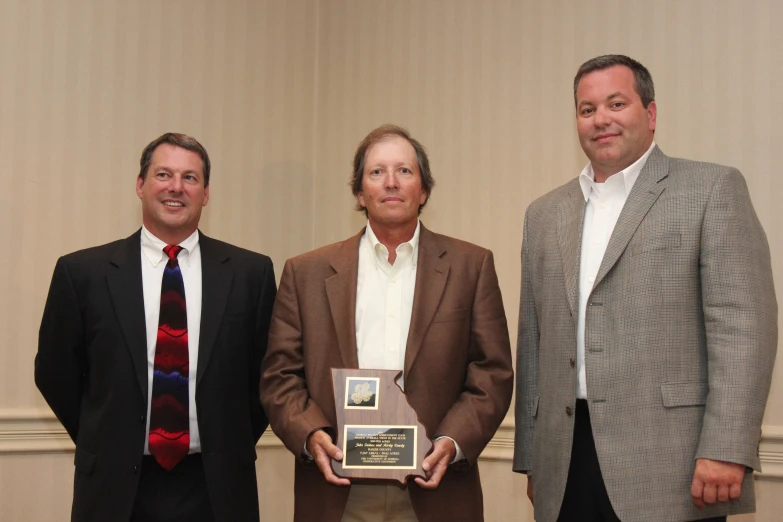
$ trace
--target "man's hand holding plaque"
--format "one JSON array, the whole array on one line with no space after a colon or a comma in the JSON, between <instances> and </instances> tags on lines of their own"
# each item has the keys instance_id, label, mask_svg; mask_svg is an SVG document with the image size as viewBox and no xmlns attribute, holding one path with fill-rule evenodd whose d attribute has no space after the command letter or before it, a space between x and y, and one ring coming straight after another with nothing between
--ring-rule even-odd
<instances>
[{"instance_id":1,"label":"man's hand holding plaque","mask_svg":"<svg viewBox=\"0 0 783 522\"><path fill-rule=\"evenodd\" d=\"M338 485L345 485L351 483L346 479L395 480L405 485L409 476L416 476L417 484L426 488L436 488L455 452L453 441L442 439L434 446L435 450L426 460L425 456L432 446L415 412L408 403L406 396L394 381L401 373L393 370L333 369L332 373L337 421L337 440L335 446L326 433L314 434L308 439L308 448L328 482ZM324 469L325 464L330 464L329 469ZM314 450L320 453L317 458Z\"/></svg>"},{"instance_id":2,"label":"man's hand holding plaque","mask_svg":"<svg viewBox=\"0 0 783 522\"><path fill-rule=\"evenodd\" d=\"M342 460L343 454L341 450L333 444L330 436L322 430L316 430L307 438L307 449L319 469L327 481L333 484L341 486L350 485L350 480L336 476L331 465L332 460Z\"/></svg>"}]
</instances>

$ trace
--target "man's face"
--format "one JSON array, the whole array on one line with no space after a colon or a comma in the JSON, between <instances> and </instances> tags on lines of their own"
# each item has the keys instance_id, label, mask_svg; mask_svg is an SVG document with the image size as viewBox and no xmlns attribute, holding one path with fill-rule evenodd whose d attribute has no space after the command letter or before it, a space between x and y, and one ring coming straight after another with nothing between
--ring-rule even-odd
<instances>
[{"instance_id":1,"label":"man's face","mask_svg":"<svg viewBox=\"0 0 783 522\"><path fill-rule=\"evenodd\" d=\"M577 89L577 130L581 145L592 165L597 181L601 182L634 163L648 150L653 140L653 134L656 124L656 106L654 101L644 108L640 97L635 88L635 78L631 69L624 66L614 66L609 68L588 73L581 78Z\"/></svg>"},{"instance_id":2,"label":"man's face","mask_svg":"<svg viewBox=\"0 0 783 522\"><path fill-rule=\"evenodd\" d=\"M409 225L415 227L418 217L418 207L426 202L427 194L422 187L421 176L414 147L404 138L397 136L389 136L369 147L366 153L362 184L362 190L357 196L360 205L367 209L370 224L376 232L384 227L395 228Z\"/></svg>"},{"instance_id":3,"label":"man's face","mask_svg":"<svg viewBox=\"0 0 783 522\"><path fill-rule=\"evenodd\" d=\"M207 204L209 197L209 188L204 186L203 162L200 156L195 152L168 144L162 144L154 150L145 180L138 176L136 186L137 194L142 201L142 215L144 225L153 235L170 244L176 244L187 238L197 229L202 209Z\"/></svg>"}]
</instances>

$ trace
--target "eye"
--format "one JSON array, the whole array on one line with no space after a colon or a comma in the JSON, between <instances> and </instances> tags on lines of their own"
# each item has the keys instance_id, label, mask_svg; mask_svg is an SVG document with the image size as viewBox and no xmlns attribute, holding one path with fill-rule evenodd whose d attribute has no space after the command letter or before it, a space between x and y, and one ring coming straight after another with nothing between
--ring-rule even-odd
<instances>
[{"instance_id":1,"label":"eye","mask_svg":"<svg viewBox=\"0 0 783 522\"><path fill-rule=\"evenodd\" d=\"M587 116L593 113L595 109L587 107L589 108L583 108L580 110L580 114L584 116Z\"/></svg>"},{"instance_id":2,"label":"eye","mask_svg":"<svg viewBox=\"0 0 783 522\"><path fill-rule=\"evenodd\" d=\"M383 171L379 168L374 168L376 169L372 169L370 172L371 175L380 175L382 172Z\"/></svg>"},{"instance_id":3,"label":"eye","mask_svg":"<svg viewBox=\"0 0 783 522\"><path fill-rule=\"evenodd\" d=\"M612 108L621 108L625 106L625 102L621 102L617 101L619 102L613 102L611 105Z\"/></svg>"},{"instance_id":4,"label":"eye","mask_svg":"<svg viewBox=\"0 0 783 522\"><path fill-rule=\"evenodd\" d=\"M401 173L408 174L412 173L410 169L406 167L403 167L400 169Z\"/></svg>"},{"instance_id":5,"label":"eye","mask_svg":"<svg viewBox=\"0 0 783 522\"><path fill-rule=\"evenodd\" d=\"M191 183L197 182L199 180L193 175L188 174L184 176L184 180Z\"/></svg>"},{"instance_id":6,"label":"eye","mask_svg":"<svg viewBox=\"0 0 783 522\"><path fill-rule=\"evenodd\" d=\"M167 178L170 175L166 172L157 172L155 175L156 178L163 179Z\"/></svg>"}]
</instances>

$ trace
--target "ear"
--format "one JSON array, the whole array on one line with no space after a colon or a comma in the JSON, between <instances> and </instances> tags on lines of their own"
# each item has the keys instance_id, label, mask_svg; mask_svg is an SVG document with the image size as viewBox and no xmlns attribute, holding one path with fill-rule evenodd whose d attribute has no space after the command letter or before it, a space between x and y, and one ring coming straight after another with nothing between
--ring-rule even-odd
<instances>
[{"instance_id":1,"label":"ear","mask_svg":"<svg viewBox=\"0 0 783 522\"><path fill-rule=\"evenodd\" d=\"M429 196L428 192L424 191L422 191L419 204L420 206L425 204L427 201Z\"/></svg>"},{"instance_id":2,"label":"ear","mask_svg":"<svg viewBox=\"0 0 783 522\"><path fill-rule=\"evenodd\" d=\"M144 183L144 179L139 175L138 174L136 184L136 189L137 195L141 200L142 196L142 188Z\"/></svg>"},{"instance_id":3,"label":"ear","mask_svg":"<svg viewBox=\"0 0 783 522\"><path fill-rule=\"evenodd\" d=\"M202 205L202 207L206 206L209 200L209 186L206 186L204 190L205 197L204 198Z\"/></svg>"},{"instance_id":4,"label":"ear","mask_svg":"<svg viewBox=\"0 0 783 522\"><path fill-rule=\"evenodd\" d=\"M366 208L366 204L363 195L363 191L361 191L356 194L356 196L357 200L362 208Z\"/></svg>"},{"instance_id":5,"label":"ear","mask_svg":"<svg viewBox=\"0 0 783 522\"><path fill-rule=\"evenodd\" d=\"M650 131L655 131L656 126L657 112L657 106L655 101L651 101L647 108L648 119L649 123L648 122L648 127Z\"/></svg>"}]
</instances>

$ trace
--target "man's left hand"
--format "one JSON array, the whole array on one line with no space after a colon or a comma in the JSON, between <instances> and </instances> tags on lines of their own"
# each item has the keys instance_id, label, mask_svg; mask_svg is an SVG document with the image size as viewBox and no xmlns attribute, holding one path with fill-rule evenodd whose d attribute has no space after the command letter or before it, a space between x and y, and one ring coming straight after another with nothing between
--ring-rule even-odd
<instances>
[{"instance_id":1,"label":"man's left hand","mask_svg":"<svg viewBox=\"0 0 783 522\"><path fill-rule=\"evenodd\" d=\"M416 476L415 481L420 487L427 489L436 489L438 486L449 465L456 455L456 447L451 439L444 437L434 442L432 451L424 460L422 464L427 480Z\"/></svg>"},{"instance_id":2,"label":"man's left hand","mask_svg":"<svg viewBox=\"0 0 783 522\"><path fill-rule=\"evenodd\" d=\"M701 509L707 504L713 504L717 502L725 502L740 498L741 488L745 472L745 465L709 459L697 459L691 490L692 500L695 506Z\"/></svg>"}]
</instances>

